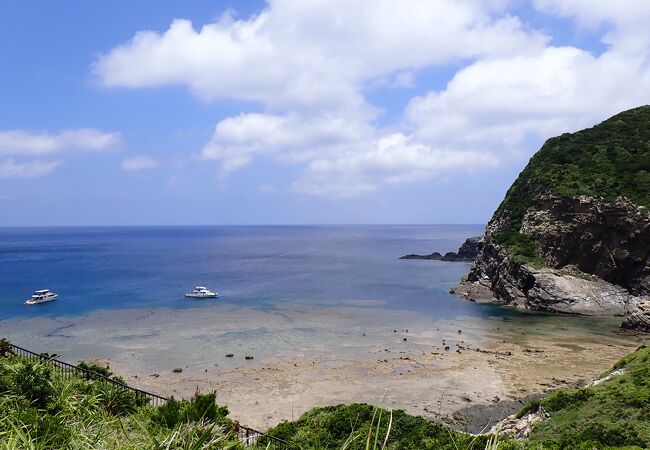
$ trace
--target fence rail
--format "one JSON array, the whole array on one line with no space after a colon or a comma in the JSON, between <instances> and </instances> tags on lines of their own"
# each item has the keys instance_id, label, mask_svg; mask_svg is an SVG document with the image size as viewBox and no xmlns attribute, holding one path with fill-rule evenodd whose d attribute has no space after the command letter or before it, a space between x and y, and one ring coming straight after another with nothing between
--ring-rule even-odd
<instances>
[{"instance_id":1,"label":"fence rail","mask_svg":"<svg viewBox=\"0 0 650 450\"><path fill-rule=\"evenodd\" d=\"M13 344L10 345L15 354L24 358L43 361L49 364L59 371L64 379L68 379L81 376L87 379L99 379L134 393L138 399L142 399L155 406L161 405L167 402L167 398L162 396L129 386L126 384L88 369L70 364L51 357L47 353L39 354Z\"/></svg>"},{"instance_id":2,"label":"fence rail","mask_svg":"<svg viewBox=\"0 0 650 450\"><path fill-rule=\"evenodd\" d=\"M36 353L13 344L9 343L12 353L23 358L42 361L48 363L61 373L62 378L69 379L81 376L89 380L94 379L99 379L134 393L137 398L144 400L144 402L157 406L167 403L169 399L165 397L133 387L119 381L112 379L94 371L58 360L45 353ZM292 449L291 445L287 442L279 438L269 435L257 430L237 423L236 428L238 440L244 445L249 447L255 445L262 436L272 443L271 447L279 450L288 450Z\"/></svg>"}]
</instances>

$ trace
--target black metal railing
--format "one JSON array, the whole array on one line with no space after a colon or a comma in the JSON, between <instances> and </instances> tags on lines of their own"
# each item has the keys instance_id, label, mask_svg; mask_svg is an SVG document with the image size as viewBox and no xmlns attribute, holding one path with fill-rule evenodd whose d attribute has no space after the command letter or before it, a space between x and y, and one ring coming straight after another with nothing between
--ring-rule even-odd
<instances>
[{"instance_id":1,"label":"black metal railing","mask_svg":"<svg viewBox=\"0 0 650 450\"><path fill-rule=\"evenodd\" d=\"M289 442L274 436L269 435L255 429L237 424L236 427L238 440L244 445L250 447L256 445L261 438L265 444L271 444L264 448L279 450L290 450L294 448Z\"/></svg>"},{"instance_id":2,"label":"black metal railing","mask_svg":"<svg viewBox=\"0 0 650 450\"><path fill-rule=\"evenodd\" d=\"M86 368L73 365L56 359L45 353L36 353L13 344L8 344L13 354L29 360L38 360L49 364L59 371L62 378L67 379L82 377L89 380L98 379L110 383L135 394L137 399L142 399L143 403L158 406L167 403L170 399L131 386ZM264 433L255 429L241 425L237 423L236 428L238 440L244 445L249 447L255 445L261 437L271 444L268 448L280 450L289 450L293 448L289 443L279 438Z\"/></svg>"},{"instance_id":3,"label":"black metal railing","mask_svg":"<svg viewBox=\"0 0 650 450\"><path fill-rule=\"evenodd\" d=\"M76 366L51 357L47 354L39 354L15 345L11 343L11 347L16 355L27 359L38 360L46 362L55 368L61 374L62 378L67 379L82 377L89 380L94 379L103 381L114 385L131 392L135 395L137 399L141 399L146 403L156 406L166 403L168 399L153 393L132 387L124 383L83 367Z\"/></svg>"}]
</instances>

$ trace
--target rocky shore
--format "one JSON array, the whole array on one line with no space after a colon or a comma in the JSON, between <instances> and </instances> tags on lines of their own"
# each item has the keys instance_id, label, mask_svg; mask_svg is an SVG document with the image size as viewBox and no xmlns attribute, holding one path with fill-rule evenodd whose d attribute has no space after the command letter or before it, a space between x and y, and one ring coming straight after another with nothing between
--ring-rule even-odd
<instances>
[{"instance_id":1,"label":"rocky shore","mask_svg":"<svg viewBox=\"0 0 650 450\"><path fill-rule=\"evenodd\" d=\"M527 212L522 225L521 232L533 238L547 266L539 267L517 261L504 246L496 242L494 237L501 233L508 217L497 217L488 227L484 243L468 275L453 292L469 300L481 302L491 302L544 311L590 315L628 315L625 321L627 328L646 329L650 319L647 308L637 305L646 299L649 291L650 219L644 210L622 199L612 204L593 198L567 199L548 197L542 203L540 208Z\"/></svg>"},{"instance_id":2,"label":"rocky shore","mask_svg":"<svg viewBox=\"0 0 650 450\"><path fill-rule=\"evenodd\" d=\"M642 107L622 113L590 129L550 139L532 159L510 189L489 223L479 252L469 273L452 292L468 300L501 304L539 311L599 316L624 316L623 327L650 332L650 216L647 206L647 191L634 182L637 170L626 162L633 157L638 158L649 153L646 136L650 119L650 107ZM592 148L596 142L603 146L612 145L606 156L595 157ZM639 135L630 136L630 130L638 126Z\"/></svg>"}]
</instances>

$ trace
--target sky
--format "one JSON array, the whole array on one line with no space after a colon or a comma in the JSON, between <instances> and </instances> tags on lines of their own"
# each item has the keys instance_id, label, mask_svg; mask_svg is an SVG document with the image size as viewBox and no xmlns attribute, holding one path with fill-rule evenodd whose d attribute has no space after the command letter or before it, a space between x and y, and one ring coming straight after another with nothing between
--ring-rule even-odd
<instances>
[{"instance_id":1,"label":"sky","mask_svg":"<svg viewBox=\"0 0 650 450\"><path fill-rule=\"evenodd\" d=\"M281 224L485 224L520 171L548 137L592 126L620 111L650 103L650 5L647 0L365 0L174 1L0 0L0 226L69 225Z\"/></svg>"}]
</instances>

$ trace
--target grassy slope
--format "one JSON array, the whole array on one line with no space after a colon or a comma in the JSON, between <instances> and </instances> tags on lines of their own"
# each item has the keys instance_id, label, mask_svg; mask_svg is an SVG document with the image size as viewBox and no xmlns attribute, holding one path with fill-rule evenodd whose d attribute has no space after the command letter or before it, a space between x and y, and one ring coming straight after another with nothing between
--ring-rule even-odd
<instances>
[{"instance_id":1,"label":"grassy slope","mask_svg":"<svg viewBox=\"0 0 650 450\"><path fill-rule=\"evenodd\" d=\"M0 449L155 449L172 448L196 449L203 448L226 449L243 449L232 433L232 423L226 418L227 410L214 405L214 394L198 395L191 402L173 402L162 407L146 406L130 392L103 381L78 378L63 380L46 363L29 361L22 358L0 356Z\"/></svg>"},{"instance_id":2,"label":"grassy slope","mask_svg":"<svg viewBox=\"0 0 650 450\"><path fill-rule=\"evenodd\" d=\"M531 438L533 444L543 444L547 448L598 448L632 446L643 448L650 448L650 348L642 346L638 350L617 363L614 369L627 368L624 374L592 387L560 390L540 402L551 417L536 427Z\"/></svg>"},{"instance_id":3,"label":"grassy slope","mask_svg":"<svg viewBox=\"0 0 650 450\"><path fill-rule=\"evenodd\" d=\"M272 429L268 433L292 443L296 448L323 449L345 449L356 450L381 448L387 435L387 448L420 450L435 449L484 449L489 438L482 436L477 438L457 432L424 418L410 415L401 410L396 410L391 413L367 404L352 404L314 408L294 422L284 422Z\"/></svg>"},{"instance_id":4,"label":"grassy slope","mask_svg":"<svg viewBox=\"0 0 650 450\"><path fill-rule=\"evenodd\" d=\"M620 113L592 128L549 139L533 157L510 188L493 216L492 221L507 213L511 220L510 229L496 236L497 242L504 244L519 262L542 263L530 238L519 234L521 223L527 209L534 206L541 195L548 194L570 197L583 195L613 200L620 196L624 196L638 205L650 206L650 106L644 106Z\"/></svg>"}]
</instances>

